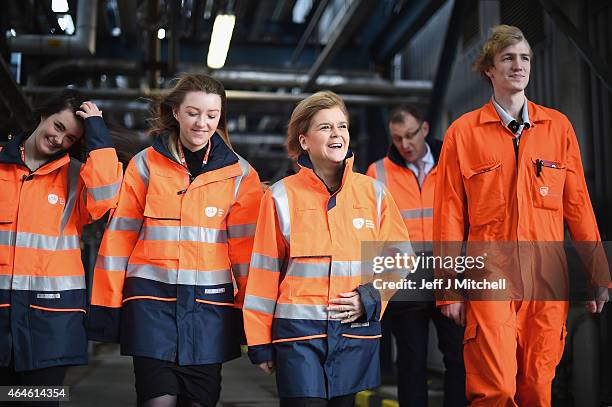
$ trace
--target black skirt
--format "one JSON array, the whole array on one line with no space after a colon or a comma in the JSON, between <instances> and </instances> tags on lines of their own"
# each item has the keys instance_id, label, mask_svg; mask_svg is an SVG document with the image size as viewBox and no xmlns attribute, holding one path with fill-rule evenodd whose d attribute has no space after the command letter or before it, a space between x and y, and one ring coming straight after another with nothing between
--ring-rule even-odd
<instances>
[{"instance_id":1,"label":"black skirt","mask_svg":"<svg viewBox=\"0 0 612 407\"><path fill-rule=\"evenodd\" d=\"M200 404L204 407L216 405L219 399L221 387L221 363L214 364L179 366L177 363L142 357L133 357L136 393L139 405L154 398L165 395L175 395L182 399L186 398Z\"/></svg>"}]
</instances>

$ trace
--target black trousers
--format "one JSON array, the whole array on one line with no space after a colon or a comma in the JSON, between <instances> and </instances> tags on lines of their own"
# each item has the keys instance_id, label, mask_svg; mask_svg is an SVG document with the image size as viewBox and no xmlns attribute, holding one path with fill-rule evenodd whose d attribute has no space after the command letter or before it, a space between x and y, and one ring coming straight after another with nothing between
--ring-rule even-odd
<instances>
[{"instance_id":1,"label":"black trousers","mask_svg":"<svg viewBox=\"0 0 612 407\"><path fill-rule=\"evenodd\" d=\"M7 367L0 367L0 386L63 386L65 375L67 370L67 366L56 366L35 370L16 372L12 365ZM33 401L31 402L5 402L1 405L27 407L25 406L46 407L54 407L59 406L59 401Z\"/></svg>"},{"instance_id":2,"label":"black trousers","mask_svg":"<svg viewBox=\"0 0 612 407\"><path fill-rule=\"evenodd\" d=\"M392 331L397 343L398 396L400 407L424 407L428 406L427 377L427 352L429 332L429 321L432 320L437 331L438 339L438 346L443 355L443 359L446 370L444 376L444 407L451 407L467 406L468 402L465 395L465 369L463 359L463 337L464 329L442 314L433 302L427 303L404 303L390 302L389 307L389 312L384 316L391 319Z\"/></svg>"},{"instance_id":3,"label":"black trousers","mask_svg":"<svg viewBox=\"0 0 612 407\"><path fill-rule=\"evenodd\" d=\"M133 357L133 362L135 377L135 385L137 396L137 404L140 405L147 401L166 394L177 396L179 406L185 401L189 402L194 401L205 407L215 406L219 400L221 388L221 371L222 367L220 363L200 365L180 366L177 363L142 357Z\"/></svg>"},{"instance_id":4,"label":"black trousers","mask_svg":"<svg viewBox=\"0 0 612 407\"><path fill-rule=\"evenodd\" d=\"M355 394L346 395L337 397L327 400L328 399L310 397L298 398L280 398L280 407L354 407L355 399Z\"/></svg>"}]
</instances>

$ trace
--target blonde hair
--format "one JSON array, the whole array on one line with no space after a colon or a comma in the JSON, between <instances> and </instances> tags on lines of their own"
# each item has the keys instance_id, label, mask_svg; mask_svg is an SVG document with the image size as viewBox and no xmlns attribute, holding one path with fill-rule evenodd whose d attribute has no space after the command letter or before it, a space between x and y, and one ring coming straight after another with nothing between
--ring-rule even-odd
<instances>
[{"instance_id":1,"label":"blonde hair","mask_svg":"<svg viewBox=\"0 0 612 407\"><path fill-rule=\"evenodd\" d=\"M172 155L178 160L178 154L177 145L180 131L178 122L173 115L173 109L178 109L188 92L202 92L219 95L221 99L221 107L220 118L217 131L227 146L232 148L227 129L226 106L226 95L224 87L221 82L207 75L195 74L184 74L176 78L175 84L158 100L153 109L153 118L150 120L151 126L150 134L154 136L164 133L169 133L169 149Z\"/></svg>"},{"instance_id":2,"label":"blonde hair","mask_svg":"<svg viewBox=\"0 0 612 407\"><path fill-rule=\"evenodd\" d=\"M296 160L301 154L306 152L302 148L299 140L299 136L306 133L310 127L312 118L320 111L326 109L330 109L336 107L340 108L348 122L349 117L347 109L342 99L336 93L329 91L320 91L310 96L298 103L292 113L288 126L286 145L289 157Z\"/></svg>"},{"instance_id":3,"label":"blonde hair","mask_svg":"<svg viewBox=\"0 0 612 407\"><path fill-rule=\"evenodd\" d=\"M495 55L507 47L525 41L529 47L531 57L532 55L531 46L521 30L515 26L505 25L498 25L491 28L491 35L486 41L478 57L472 66L473 70L479 73L491 84L490 78L486 75L486 71L490 68L494 66L494 59Z\"/></svg>"}]
</instances>

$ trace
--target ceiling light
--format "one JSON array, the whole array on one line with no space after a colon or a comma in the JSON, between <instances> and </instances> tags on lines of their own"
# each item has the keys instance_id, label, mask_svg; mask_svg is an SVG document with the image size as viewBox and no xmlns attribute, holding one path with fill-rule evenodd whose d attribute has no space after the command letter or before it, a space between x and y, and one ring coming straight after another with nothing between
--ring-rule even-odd
<instances>
[{"instance_id":1,"label":"ceiling light","mask_svg":"<svg viewBox=\"0 0 612 407\"><path fill-rule=\"evenodd\" d=\"M235 22L235 15L227 14L220 14L216 17L213 28L207 59L207 65L213 69L218 69L223 67L227 56Z\"/></svg>"},{"instance_id":2,"label":"ceiling light","mask_svg":"<svg viewBox=\"0 0 612 407\"><path fill-rule=\"evenodd\" d=\"M56 13L67 13L69 10L69 8L67 0L52 0L52 11Z\"/></svg>"}]
</instances>

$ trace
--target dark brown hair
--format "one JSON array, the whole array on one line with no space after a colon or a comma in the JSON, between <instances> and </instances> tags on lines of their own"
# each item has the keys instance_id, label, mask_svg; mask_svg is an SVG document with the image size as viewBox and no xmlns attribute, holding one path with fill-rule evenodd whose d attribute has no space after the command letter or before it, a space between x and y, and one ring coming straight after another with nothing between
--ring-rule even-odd
<instances>
[{"instance_id":1,"label":"dark brown hair","mask_svg":"<svg viewBox=\"0 0 612 407\"><path fill-rule=\"evenodd\" d=\"M419 124L423 122L425 118L423 111L418 105L414 104L403 104L394 108L391 112L389 116L389 123L403 123L405 120L407 114L413 116Z\"/></svg>"},{"instance_id":2,"label":"dark brown hair","mask_svg":"<svg viewBox=\"0 0 612 407\"><path fill-rule=\"evenodd\" d=\"M207 75L197 74L183 74L177 78L176 83L158 100L153 109L153 117L150 121L151 125L150 135L157 135L168 132L174 140L177 140L179 135L179 124L173 114L173 109L178 109L181 104L184 100L187 93L193 91L219 95L221 99L221 107L220 118L217 131L226 144L231 148L227 127L226 110L226 95L224 87L221 82Z\"/></svg>"}]
</instances>

